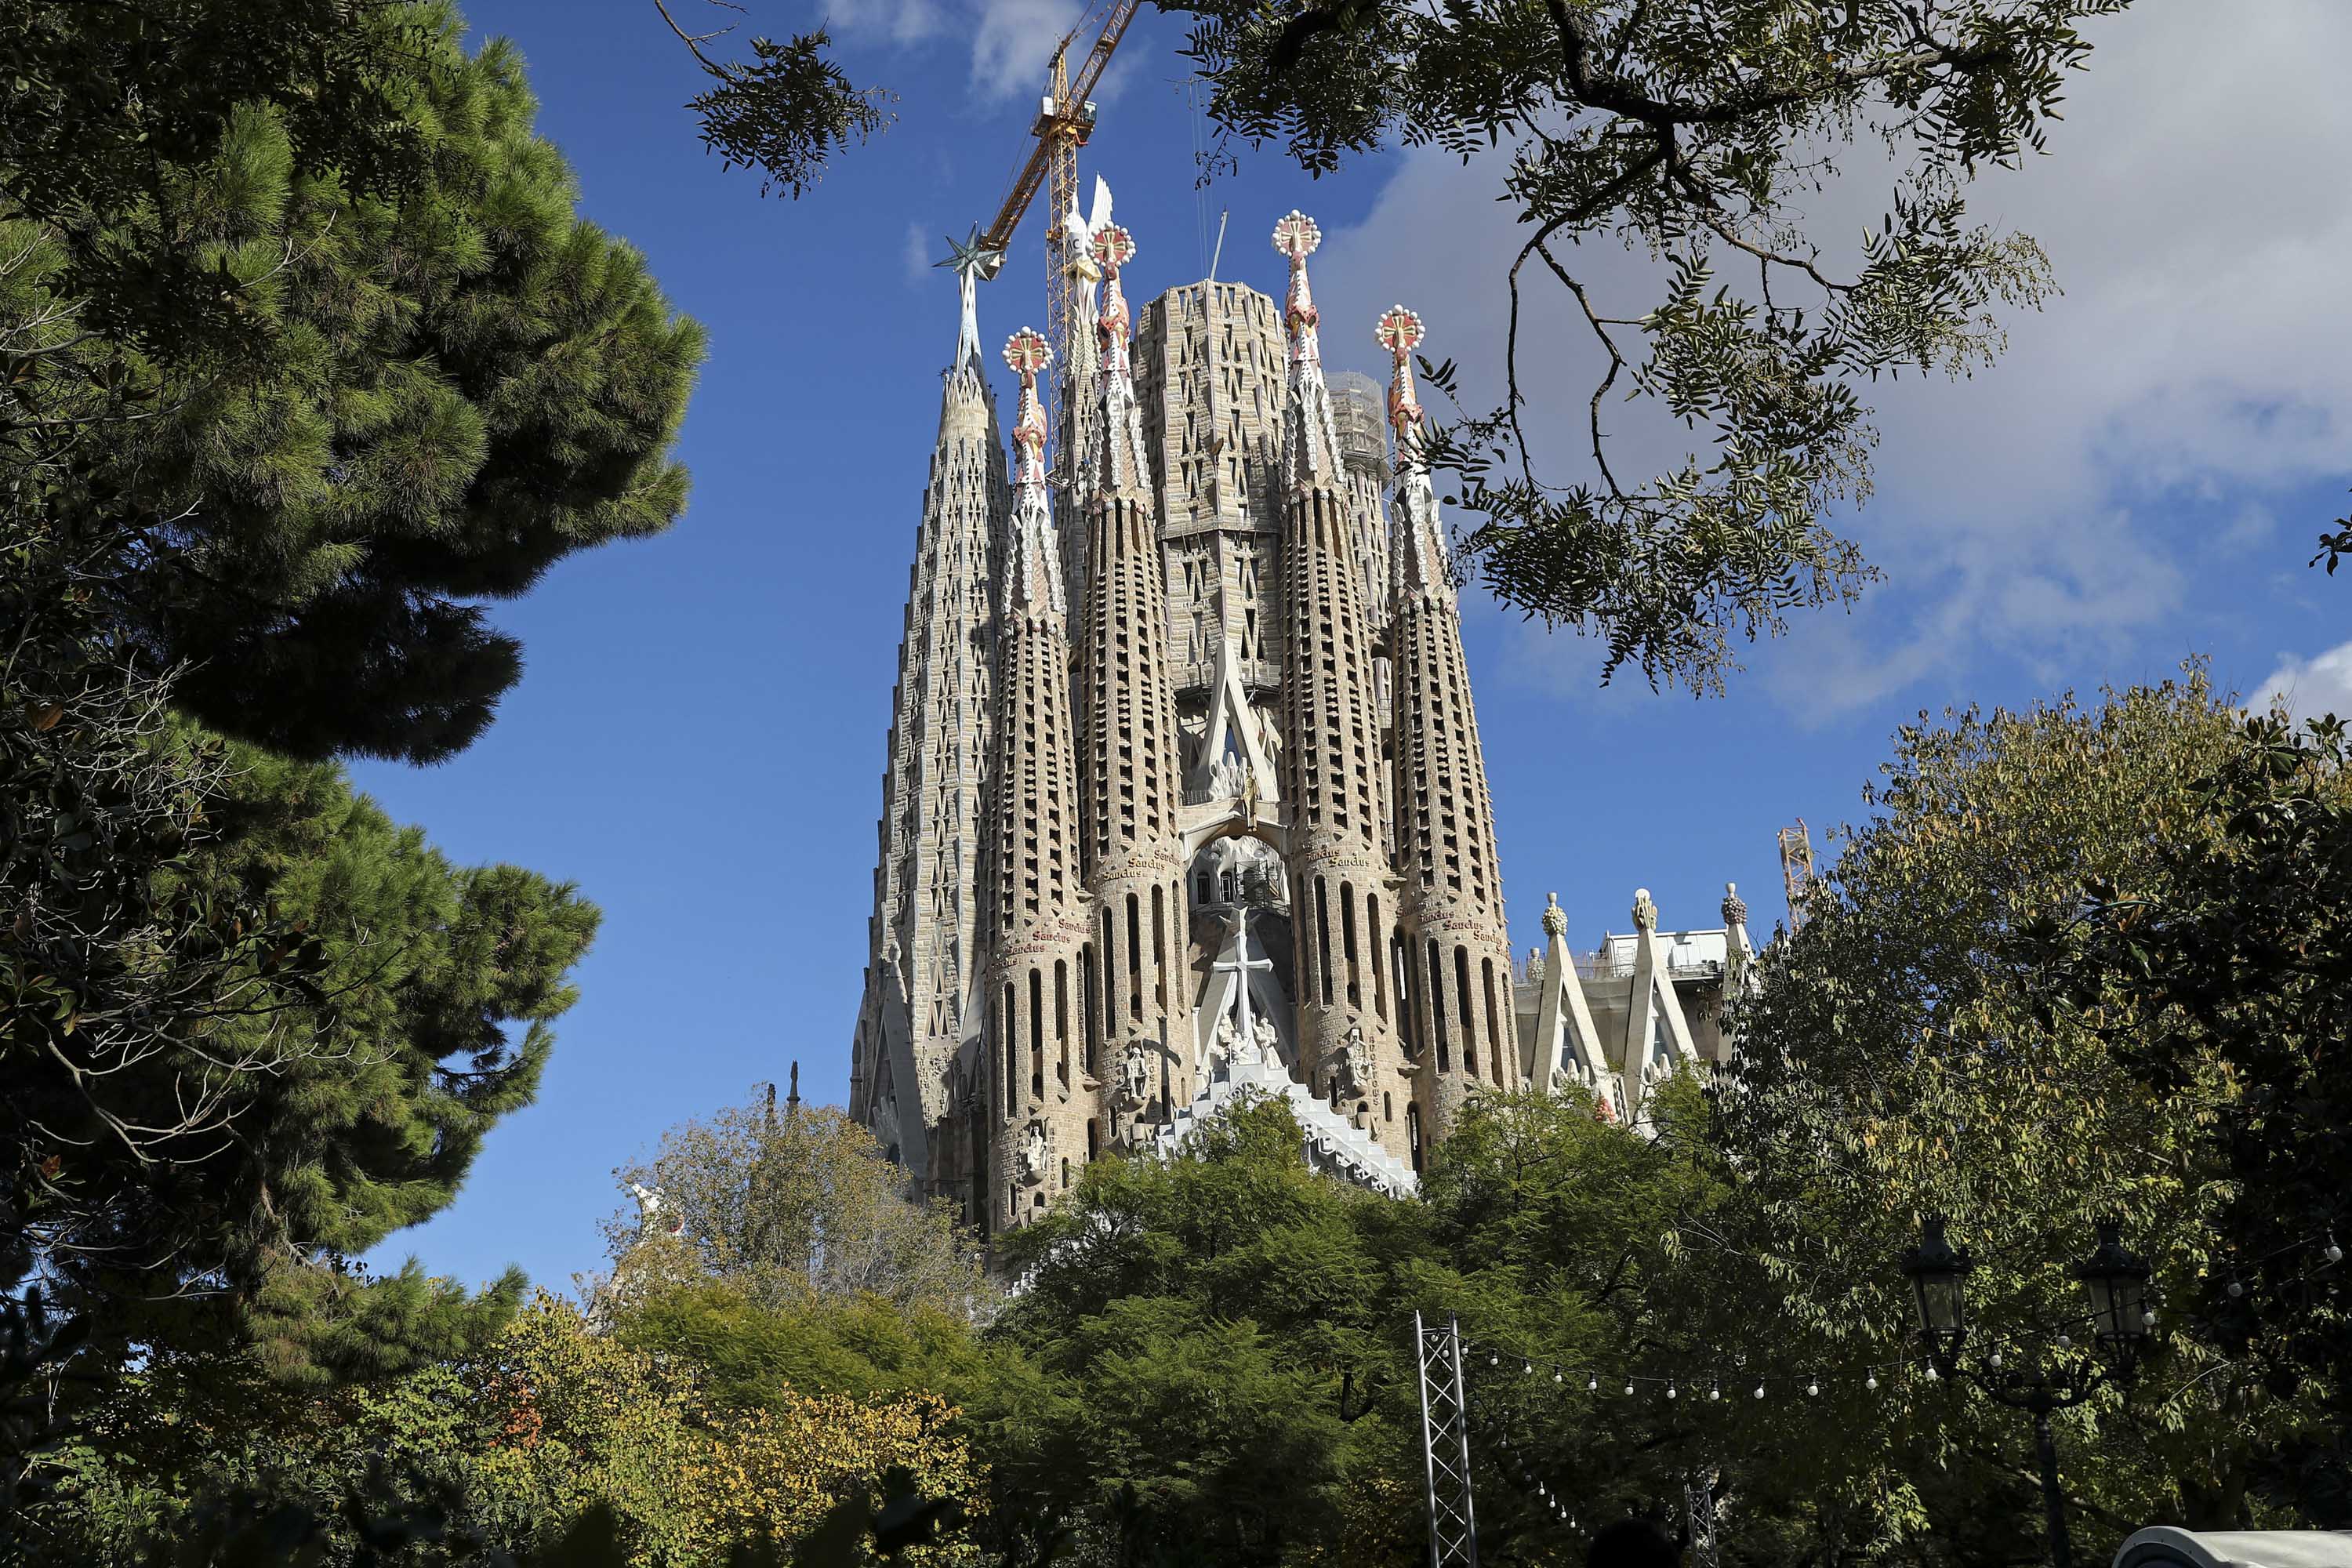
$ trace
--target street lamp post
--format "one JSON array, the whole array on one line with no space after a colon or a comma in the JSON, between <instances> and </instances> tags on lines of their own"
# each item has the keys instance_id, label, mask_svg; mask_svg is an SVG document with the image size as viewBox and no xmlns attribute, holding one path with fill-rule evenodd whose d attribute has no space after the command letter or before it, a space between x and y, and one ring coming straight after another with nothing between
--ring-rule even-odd
<instances>
[{"instance_id":1,"label":"street lamp post","mask_svg":"<svg viewBox=\"0 0 2352 1568\"><path fill-rule=\"evenodd\" d=\"M2119 1224L2103 1221L2096 1226L2098 1244L2092 1256L2073 1271L2091 1298L2095 1341L2108 1358L2112 1372L2088 1365L2053 1373L2040 1367L2030 1373L2004 1368L1997 1352L1987 1358L1983 1372L1964 1366L1959 1359L1969 1333L1965 1286L1974 1262L1967 1251L1950 1247L1943 1216L1924 1219L1921 1243L1902 1258L1901 1267L1912 1284L1920 1337L1935 1369L1947 1377L1965 1377L1998 1403L2032 1415L2053 1568L2074 1568L2051 1422L2052 1414L2081 1405L2112 1379L2130 1383L2155 1320L2148 1302L2149 1266L2122 1247Z\"/></svg>"}]
</instances>

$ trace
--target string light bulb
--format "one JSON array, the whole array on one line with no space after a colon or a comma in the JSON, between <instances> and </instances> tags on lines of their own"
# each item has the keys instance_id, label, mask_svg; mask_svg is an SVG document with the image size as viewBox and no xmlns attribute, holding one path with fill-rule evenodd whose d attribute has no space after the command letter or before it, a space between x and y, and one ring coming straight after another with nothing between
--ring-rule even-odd
<instances>
[{"instance_id":1,"label":"string light bulb","mask_svg":"<svg viewBox=\"0 0 2352 1568\"><path fill-rule=\"evenodd\" d=\"M2000 1370L2003 1363L2002 1357L2000 1352L1994 1351L1988 1358L1988 1364L1990 1370L1997 1372Z\"/></svg>"},{"instance_id":2,"label":"string light bulb","mask_svg":"<svg viewBox=\"0 0 2352 1568\"><path fill-rule=\"evenodd\" d=\"M2344 1255L2343 1250L2330 1232L2322 1254L2328 1264L2333 1265L2341 1261Z\"/></svg>"},{"instance_id":3,"label":"string light bulb","mask_svg":"<svg viewBox=\"0 0 2352 1568\"><path fill-rule=\"evenodd\" d=\"M2241 1281L2232 1279L2226 1287L2226 1295L2233 1300L2242 1298L2243 1294L2243 1287Z\"/></svg>"},{"instance_id":4,"label":"string light bulb","mask_svg":"<svg viewBox=\"0 0 2352 1568\"><path fill-rule=\"evenodd\" d=\"M1588 1377L1588 1392L1597 1392L1598 1384L1597 1373L1591 1373Z\"/></svg>"},{"instance_id":5,"label":"string light bulb","mask_svg":"<svg viewBox=\"0 0 2352 1568\"><path fill-rule=\"evenodd\" d=\"M1554 1373L1553 1380L1556 1384L1562 1383L1563 1379L1563 1374L1559 1372L1556 1370Z\"/></svg>"},{"instance_id":6,"label":"string light bulb","mask_svg":"<svg viewBox=\"0 0 2352 1568\"><path fill-rule=\"evenodd\" d=\"M1821 1392L1818 1380L1809 1383L1806 1392L1808 1396L1818 1397Z\"/></svg>"},{"instance_id":7,"label":"string light bulb","mask_svg":"<svg viewBox=\"0 0 2352 1568\"><path fill-rule=\"evenodd\" d=\"M1528 1374L1531 1374L1533 1369L1531 1362L1523 1361L1523 1375Z\"/></svg>"},{"instance_id":8,"label":"string light bulb","mask_svg":"<svg viewBox=\"0 0 2352 1568\"><path fill-rule=\"evenodd\" d=\"M1866 1377L1865 1384L1865 1390L1873 1392L1876 1391L1880 1384L1874 1373Z\"/></svg>"},{"instance_id":9,"label":"string light bulb","mask_svg":"<svg viewBox=\"0 0 2352 1568\"><path fill-rule=\"evenodd\" d=\"M1625 1394L1632 1395L1635 1393L1635 1387L1632 1381L1629 1380L1624 1390Z\"/></svg>"},{"instance_id":10,"label":"string light bulb","mask_svg":"<svg viewBox=\"0 0 2352 1568\"><path fill-rule=\"evenodd\" d=\"M1754 1398L1761 1402L1766 1396L1766 1392L1764 1384L1759 1383L1754 1392Z\"/></svg>"},{"instance_id":11,"label":"string light bulb","mask_svg":"<svg viewBox=\"0 0 2352 1568\"><path fill-rule=\"evenodd\" d=\"M1708 1399L1712 1402L1720 1400L1720 1393L1719 1386L1711 1385Z\"/></svg>"},{"instance_id":12,"label":"string light bulb","mask_svg":"<svg viewBox=\"0 0 2352 1568\"><path fill-rule=\"evenodd\" d=\"M1678 1397L1678 1390L1671 1380L1666 1392L1666 1396L1670 1401Z\"/></svg>"}]
</instances>

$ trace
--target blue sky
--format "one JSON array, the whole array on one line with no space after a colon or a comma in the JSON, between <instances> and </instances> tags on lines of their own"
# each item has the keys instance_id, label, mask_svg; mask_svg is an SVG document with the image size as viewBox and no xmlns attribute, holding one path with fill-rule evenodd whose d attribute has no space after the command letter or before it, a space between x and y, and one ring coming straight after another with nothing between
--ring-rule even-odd
<instances>
[{"instance_id":1,"label":"blue sky","mask_svg":"<svg viewBox=\"0 0 2352 1568\"><path fill-rule=\"evenodd\" d=\"M440 768L359 767L361 784L462 861L508 860L578 882L606 913L539 1103L499 1128L454 1206L380 1250L474 1282L516 1262L554 1288L602 1261L593 1223L620 1204L610 1174L677 1121L741 1100L799 1059L804 1096L842 1100L866 942L885 730L915 525L956 309L940 237L992 214L1025 148L1044 55L1077 7L1067 0L860 0L834 17L854 75L897 89L898 123L794 205L704 154L684 104L698 79L648 0L470 0L468 20L520 46L551 137L578 171L584 214L644 249L673 303L708 327L712 346L680 444L695 479L690 510L668 536L575 558L497 616L525 641L528 672L482 742ZM1596 686L1591 645L1528 627L1472 597L1467 633L1516 934L1534 943L1546 890L1557 889L1580 946L1625 923L1634 888L1651 888L1667 924L1708 924L1730 879L1766 927L1781 912L1775 829L1850 818L1895 727L1950 703L2021 704L2063 688L2160 679L2193 654L2242 692L2289 684L2303 707L2352 710L2352 586L2303 566L2352 479L2352 321L2339 282L2352 243L2352 192L2294 167L2340 165L2352 127L2329 65L2352 54L2352 16L2323 0L2274 0L2216 37L2192 0L2145 0L2100 40L2046 161L1989 183L1979 210L2043 240L2066 294L2011 319L2011 355L1967 383L1894 387L1879 398L1878 494L1849 526L1887 576L1855 612L1822 611L1761 648L1722 699ZM1116 64L1085 172L1105 174L1140 246L1130 297L1202 276L1220 209L1232 213L1220 275L1279 290L1270 225L1297 205L1326 228L1315 278L1333 365L1379 372L1370 322L1393 299L1426 318L1433 356L1459 355L1474 385L1494 367L1507 213L1493 203L1496 166L1391 153L1313 183L1267 153L1196 194L1181 27L1147 7ZM984 339L1040 320L1043 289L1034 216L1004 275L980 300ZM1538 357L1538 434L1570 460L1582 371L1562 339ZM817 14L810 0L751 0L751 30L796 31ZM1879 212L1885 182L1865 172L1820 216Z\"/></svg>"}]
</instances>

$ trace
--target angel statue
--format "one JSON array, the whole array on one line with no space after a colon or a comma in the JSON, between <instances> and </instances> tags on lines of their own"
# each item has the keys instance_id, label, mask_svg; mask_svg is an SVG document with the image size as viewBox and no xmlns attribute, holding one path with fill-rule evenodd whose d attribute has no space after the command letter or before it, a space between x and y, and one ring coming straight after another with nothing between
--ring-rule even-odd
<instances>
[{"instance_id":1,"label":"angel statue","mask_svg":"<svg viewBox=\"0 0 2352 1568\"><path fill-rule=\"evenodd\" d=\"M1091 306L1093 297L1091 285L1101 280L1101 271L1094 257L1094 238L1111 223L1112 199L1106 181L1098 174L1096 179L1091 213L1082 217L1075 206L1060 219L1065 237L1064 253L1067 268L1088 285L1083 294Z\"/></svg>"}]
</instances>

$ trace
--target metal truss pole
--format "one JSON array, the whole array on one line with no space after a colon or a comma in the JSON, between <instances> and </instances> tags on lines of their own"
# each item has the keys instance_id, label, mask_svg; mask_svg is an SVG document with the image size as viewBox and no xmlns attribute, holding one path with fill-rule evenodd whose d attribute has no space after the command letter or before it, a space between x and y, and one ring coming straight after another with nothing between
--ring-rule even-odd
<instances>
[{"instance_id":1,"label":"metal truss pole","mask_svg":"<svg viewBox=\"0 0 2352 1568\"><path fill-rule=\"evenodd\" d=\"M1717 1537L1716 1510L1712 1477L1706 1473L1694 1471L1686 1479L1685 1490L1685 1515L1692 1568L1718 1568L1719 1559Z\"/></svg>"},{"instance_id":2,"label":"metal truss pole","mask_svg":"<svg viewBox=\"0 0 2352 1568\"><path fill-rule=\"evenodd\" d=\"M1444 1329L1428 1328L1416 1310L1414 1325L1424 1444L1425 1478L1432 1568L1477 1568L1477 1553L1469 1460L1462 1350L1457 1321L1450 1319Z\"/></svg>"}]
</instances>

